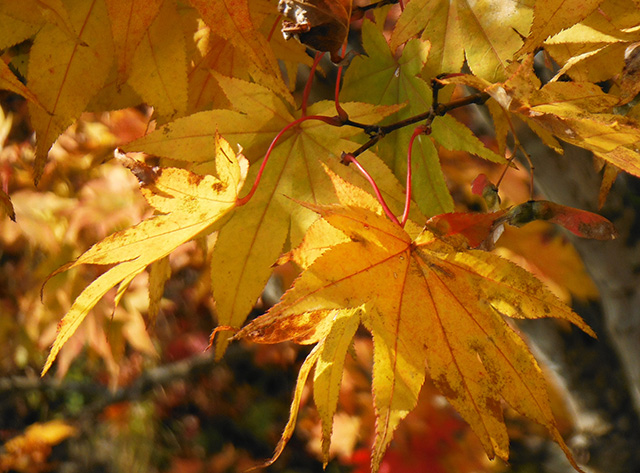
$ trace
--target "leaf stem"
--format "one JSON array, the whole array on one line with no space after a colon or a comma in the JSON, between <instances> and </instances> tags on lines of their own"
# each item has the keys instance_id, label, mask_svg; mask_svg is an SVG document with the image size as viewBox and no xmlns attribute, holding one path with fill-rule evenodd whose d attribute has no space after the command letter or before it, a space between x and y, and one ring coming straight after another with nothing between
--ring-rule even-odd
<instances>
[{"instance_id":1,"label":"leaf stem","mask_svg":"<svg viewBox=\"0 0 640 473\"><path fill-rule=\"evenodd\" d=\"M335 106L338 116L342 121L343 123L349 120L348 114L341 106L339 102L339 97L341 81L341 78L343 70L342 64L338 69L336 78L334 98ZM341 54L344 59L346 50L346 41L342 47Z\"/></svg>"},{"instance_id":2,"label":"leaf stem","mask_svg":"<svg viewBox=\"0 0 640 473\"><path fill-rule=\"evenodd\" d=\"M268 34L267 38L267 42L270 42L272 38L277 26L279 22L282 17L282 15L278 15Z\"/></svg>"},{"instance_id":3,"label":"leaf stem","mask_svg":"<svg viewBox=\"0 0 640 473\"><path fill-rule=\"evenodd\" d=\"M420 125L415 128L409 142L407 157L406 193L404 211L400 225L404 228L408 218L410 207L412 188L412 150L415 139L420 135L430 133L430 127L426 125Z\"/></svg>"},{"instance_id":4,"label":"leaf stem","mask_svg":"<svg viewBox=\"0 0 640 473\"><path fill-rule=\"evenodd\" d=\"M375 194L384 211L388 218L398 225L401 225L397 218L390 209L386 203L374 179L364 168L357 160L352 154L342 154L342 162L345 164L353 163L364 176L373 188Z\"/></svg>"},{"instance_id":5,"label":"leaf stem","mask_svg":"<svg viewBox=\"0 0 640 473\"><path fill-rule=\"evenodd\" d=\"M307 113L307 107L308 99L315 74L318 65L325 53L319 51L316 52L312 66L309 72L309 75L304 89L301 108L303 118Z\"/></svg>"},{"instance_id":6,"label":"leaf stem","mask_svg":"<svg viewBox=\"0 0 640 473\"><path fill-rule=\"evenodd\" d=\"M307 120L318 120L333 126L342 126L342 123L338 117L331 117L319 115L313 115L309 116L303 116L285 126L276 136L271 143L266 153L252 187L247 195L241 198L236 198L236 208L245 205L253 196L261 180L265 167L273 150L280 139L287 131Z\"/></svg>"}]
</instances>

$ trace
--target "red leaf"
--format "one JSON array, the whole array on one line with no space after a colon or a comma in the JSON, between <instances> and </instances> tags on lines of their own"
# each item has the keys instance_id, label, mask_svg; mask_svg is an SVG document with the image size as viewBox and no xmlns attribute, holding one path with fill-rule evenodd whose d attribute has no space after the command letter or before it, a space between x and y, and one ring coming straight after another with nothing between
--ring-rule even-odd
<instances>
[{"instance_id":1,"label":"red leaf","mask_svg":"<svg viewBox=\"0 0 640 473\"><path fill-rule=\"evenodd\" d=\"M522 226L534 220L546 220L562 226L579 237L601 240L608 240L617 238L617 232L613 224L605 218L597 214L543 200L544 201L530 201L519 205L510 210L508 215L509 223L516 226Z\"/></svg>"},{"instance_id":2,"label":"red leaf","mask_svg":"<svg viewBox=\"0 0 640 473\"><path fill-rule=\"evenodd\" d=\"M458 234L464 236L470 247L477 248L487 241L494 233L507 211L505 210L500 210L496 212L486 213L448 213L435 216L428 220L426 227L431 231L442 237L446 236L450 236ZM492 239L493 244L496 239Z\"/></svg>"}]
</instances>

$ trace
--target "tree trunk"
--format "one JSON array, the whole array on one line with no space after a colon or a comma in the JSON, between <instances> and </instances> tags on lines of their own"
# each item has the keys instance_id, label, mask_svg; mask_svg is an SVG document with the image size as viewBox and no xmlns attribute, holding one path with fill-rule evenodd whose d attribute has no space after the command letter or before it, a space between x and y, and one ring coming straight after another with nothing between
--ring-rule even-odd
<instances>
[{"instance_id":1,"label":"tree trunk","mask_svg":"<svg viewBox=\"0 0 640 473\"><path fill-rule=\"evenodd\" d=\"M601 214L613 221L620 234L616 240L603 242L570 237L600 292L599 304L573 307L598 334L598 340L593 340L578 330L566 332L551 320L528 321L520 326L534 344L534 348L557 376L560 386L566 389L566 397L574 417L577 430L570 442L575 451L577 460L586 466L589 471L607 473L640 472L640 389L640 278L638 274L640 259L638 208L640 201L637 197L640 184L636 178L622 173L614 185ZM524 140L533 162L535 183L539 191L550 200L561 204L597 212L598 191L601 178L595 170L595 162L590 152L571 146L566 147L563 157L542 145L535 136ZM561 472L573 471L567 462L564 466L553 453L549 458L546 471Z\"/></svg>"}]
</instances>

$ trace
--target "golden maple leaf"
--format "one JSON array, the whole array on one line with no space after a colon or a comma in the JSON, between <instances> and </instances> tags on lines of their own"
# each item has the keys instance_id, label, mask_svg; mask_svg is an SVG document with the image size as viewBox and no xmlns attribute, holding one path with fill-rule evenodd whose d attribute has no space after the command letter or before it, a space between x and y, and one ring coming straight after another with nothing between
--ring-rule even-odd
<instances>
[{"instance_id":1,"label":"golden maple leaf","mask_svg":"<svg viewBox=\"0 0 640 473\"><path fill-rule=\"evenodd\" d=\"M50 277L83 264L114 265L85 288L76 299L69 311L60 322L55 340L42 371L42 376L48 371L61 348L73 334L96 303L112 288L118 285L121 292L132 280L148 266L162 260L179 246L203 234L217 230L223 222L223 218L234 209L239 191L243 184L246 171L238 159L245 159L236 155L225 140L216 134L214 161L217 175L199 175L183 169L175 168L152 169L125 156L120 157L140 181L143 195L156 214L135 226L113 234L96 244L74 261L58 269ZM154 275L154 279L163 281L162 276Z\"/></svg>"},{"instance_id":2,"label":"golden maple leaf","mask_svg":"<svg viewBox=\"0 0 640 473\"><path fill-rule=\"evenodd\" d=\"M596 336L582 319L558 299L532 275L509 261L488 252L469 249L459 234L443 238L425 229L414 239L403 229L389 220L367 200L363 206L356 206L361 191L332 175L342 206L303 204L321 215L323 226L327 224L343 233L310 231L302 245L291 257L307 267L278 305L237 332L234 338L245 338L260 343L274 343L289 340L305 344L318 343L301 368L288 424L271 463L277 458L292 433L304 384L314 366L314 397L323 425L323 454L327 462L333 417L336 410L345 354L360 324L372 333L374 348L373 382L372 387L377 423L371 470L376 471L398 423L415 407L427 370L435 385L473 428L490 458L508 459L508 435L503 419L501 399L525 416L546 427L574 467L578 468L556 426L549 403L544 376L522 339L505 321L503 316L523 319L554 317L572 322L590 335Z\"/></svg>"}]
</instances>

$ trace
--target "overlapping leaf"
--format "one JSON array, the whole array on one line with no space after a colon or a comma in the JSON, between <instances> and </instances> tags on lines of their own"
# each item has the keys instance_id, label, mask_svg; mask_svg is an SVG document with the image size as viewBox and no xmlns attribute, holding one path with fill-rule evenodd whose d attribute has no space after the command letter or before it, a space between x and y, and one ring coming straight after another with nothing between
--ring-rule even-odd
<instances>
[{"instance_id":1,"label":"overlapping leaf","mask_svg":"<svg viewBox=\"0 0 640 473\"><path fill-rule=\"evenodd\" d=\"M35 177L37 182L42 173L49 149L60 133L82 113L91 98L104 84L113 59L113 48L107 12L104 0L71 0L67 4L71 23L81 44L54 24L45 24L36 37L30 53L28 80L29 88L45 109L30 103L29 109L33 126L36 132L38 143L35 166Z\"/></svg>"},{"instance_id":2,"label":"overlapping leaf","mask_svg":"<svg viewBox=\"0 0 640 473\"><path fill-rule=\"evenodd\" d=\"M555 61L563 67L557 74L566 74L576 81L585 81L598 82L611 79L619 75L624 67L625 50L640 39L640 35L636 27L640 21L640 11L634 2L621 2L610 0L606 0L600 3L599 7L580 23L567 29L548 39L543 46Z\"/></svg>"},{"instance_id":3,"label":"overlapping leaf","mask_svg":"<svg viewBox=\"0 0 640 473\"><path fill-rule=\"evenodd\" d=\"M363 44L369 56L355 58L346 74L341 97L345 100L354 100L380 104L407 103L405 107L383 123L404 119L428 111L432 101L432 92L428 84L418 76L430 52L429 43L416 39L410 41L406 44L400 57L396 59L381 32L370 21L363 24ZM413 147L413 168L414 197L420 208L427 216L453 211L453 201L448 191L440 165L436 148L431 138L421 135ZM431 137L447 149L469 151L493 162L502 162L502 158L485 147L467 128L451 117L439 117L433 122ZM378 146L378 153L392 168L400 179L406 174L407 151L412 128L406 127L385 138Z\"/></svg>"},{"instance_id":4,"label":"overlapping leaf","mask_svg":"<svg viewBox=\"0 0 640 473\"><path fill-rule=\"evenodd\" d=\"M147 103L153 105L160 118L164 121L183 115L187 108L187 62L184 36L180 28L175 25L177 14L176 5L170 0L164 0L154 20L144 32L130 64L130 72L129 83Z\"/></svg>"},{"instance_id":5,"label":"overlapping leaf","mask_svg":"<svg viewBox=\"0 0 640 473\"><path fill-rule=\"evenodd\" d=\"M359 145L347 139L359 132L358 128L334 127L318 121L306 121L289 131L274 147L256 193L247 204L237 209L219 233L212 257L212 282L219 324L239 327L258 298L272 271L272 265L281 253L286 240L295 245L316 217L313 213L302 209L290 199L317 202L335 202L333 188L322 168L322 162L362 187L369 186L357 172L340 164L340 153L357 149ZM267 88L240 80L218 76L219 83L236 110L217 110L201 112L170 123L125 148L197 163L206 161L211 145L211 130L217 130L232 143L241 145L253 165L247 178L253 182L266 147L280 130L296 119L297 112L291 112L287 104ZM393 209L400 214L403 204L403 190L395 178L373 154L366 153L361 161L374 176ZM369 123L396 111L398 106L384 107L361 103L345 103L344 107L352 119ZM308 114L333 115L335 111L332 102L321 102L309 107ZM223 354L226 344L222 336L216 350L219 355Z\"/></svg>"},{"instance_id":6,"label":"overlapping leaf","mask_svg":"<svg viewBox=\"0 0 640 473\"><path fill-rule=\"evenodd\" d=\"M603 0L552 0L548 1L535 3L533 21L530 34L527 38L522 48L521 52L528 53L533 52L536 48L542 44L545 39L577 23L585 18L597 8L601 4Z\"/></svg>"},{"instance_id":7,"label":"overlapping leaf","mask_svg":"<svg viewBox=\"0 0 640 473\"><path fill-rule=\"evenodd\" d=\"M296 392L302 389L311 367L315 365L314 396L322 420L325 446L329 439L345 352L360 323L372 333L374 346L373 391L377 423L371 467L376 470L398 424L414 407L426 375L426 366L435 385L471 426L480 439L489 457L508 458L508 437L502 414L502 399L523 415L545 426L573 464L577 467L558 431L550 408L543 375L523 341L504 320L503 316L528 319L555 317L569 321L593 336L591 329L529 273L492 253L467 249L456 235L443 239L426 230L413 240L405 231L382 216L381 212L345 204L359 200L350 190L342 206L306 205L346 236L336 240L324 233L313 233L308 236L319 241L304 241L308 247L326 247L325 251L315 258L278 304L242 329L236 336L262 343L274 343L286 340L318 344L305 363L306 375L299 378ZM287 439L294 424L299 401L296 397L283 440ZM343 183L334 177L337 188Z\"/></svg>"},{"instance_id":8,"label":"overlapping leaf","mask_svg":"<svg viewBox=\"0 0 640 473\"><path fill-rule=\"evenodd\" d=\"M251 74L254 79L284 97L288 97L288 91L282 79L276 59L267 41L254 24L251 17L248 0L233 1L229 0L221 0L213 2L206 0L190 0L191 4L196 8L204 21L220 36L230 41L246 55L246 61L250 69Z\"/></svg>"},{"instance_id":9,"label":"overlapping leaf","mask_svg":"<svg viewBox=\"0 0 640 473\"><path fill-rule=\"evenodd\" d=\"M528 35L532 20L532 1L507 0L498 2L489 0L470 1L466 0L411 0L399 18L392 35L391 44L393 50L417 34L422 33L422 39L431 42L433 53L427 65L426 73L431 77L441 73L452 73L460 71L465 55L471 71L480 77L491 81L504 80L507 75L507 67L514 54L523 44L521 37Z\"/></svg>"},{"instance_id":10,"label":"overlapping leaf","mask_svg":"<svg viewBox=\"0 0 640 473\"><path fill-rule=\"evenodd\" d=\"M56 273L84 264L115 265L91 283L76 299L71 308L59 324L56 339L43 369L43 374L47 372L63 345L75 331L91 309L110 289L119 284L125 288L136 275L143 271L148 265L165 257L179 246L205 231L213 231L225 215L234 207L243 179L241 168L235 154L224 140L217 138L215 149L215 165L217 176L196 174L178 168L167 168L156 171L132 161L125 161L141 182L143 194L150 205L157 211L156 215L129 229L113 234L91 248L75 261L59 269Z\"/></svg>"},{"instance_id":11,"label":"overlapping leaf","mask_svg":"<svg viewBox=\"0 0 640 473\"><path fill-rule=\"evenodd\" d=\"M159 12L163 0L106 0L109 17L113 34L115 53L117 65L117 84L122 85L128 77L132 66L134 55L138 46L146 34L148 29ZM160 56L160 60L165 59Z\"/></svg>"},{"instance_id":12,"label":"overlapping leaf","mask_svg":"<svg viewBox=\"0 0 640 473\"><path fill-rule=\"evenodd\" d=\"M503 84L490 87L487 90L504 108L523 117L529 122L561 140L589 150L610 163L636 176L640 176L640 124L637 120L613 113L613 108L618 101L616 97L606 94L596 85L589 83L565 83L555 82L549 83L538 89L540 83L533 71L531 59L519 65L510 79Z\"/></svg>"}]
</instances>

